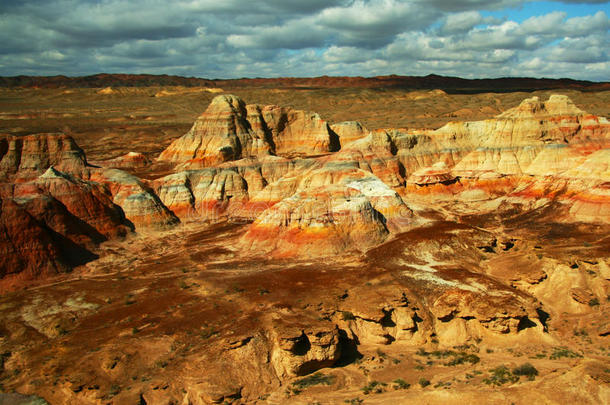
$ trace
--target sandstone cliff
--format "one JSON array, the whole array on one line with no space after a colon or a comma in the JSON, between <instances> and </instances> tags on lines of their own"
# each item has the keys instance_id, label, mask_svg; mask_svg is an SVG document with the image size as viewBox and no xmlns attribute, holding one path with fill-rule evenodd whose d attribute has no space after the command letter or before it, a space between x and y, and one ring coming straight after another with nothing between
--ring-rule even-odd
<instances>
[{"instance_id":1,"label":"sandstone cliff","mask_svg":"<svg viewBox=\"0 0 610 405\"><path fill-rule=\"evenodd\" d=\"M159 155L160 160L183 163L183 167L200 168L243 158L261 157L269 154L290 156L297 155L308 156L331 152L339 148L337 137L330 129L328 124L317 114L274 106L247 105L236 96L223 95L215 97L207 110L199 117L189 132L175 141Z\"/></svg>"}]
</instances>

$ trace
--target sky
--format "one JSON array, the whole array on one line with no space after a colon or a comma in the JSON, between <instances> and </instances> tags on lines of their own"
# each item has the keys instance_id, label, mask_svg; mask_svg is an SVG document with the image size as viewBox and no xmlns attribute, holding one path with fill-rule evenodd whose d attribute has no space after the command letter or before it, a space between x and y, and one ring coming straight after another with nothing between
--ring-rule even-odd
<instances>
[{"instance_id":1,"label":"sky","mask_svg":"<svg viewBox=\"0 0 610 405\"><path fill-rule=\"evenodd\" d=\"M439 74L469 78L488 78L514 76L586 79L597 81L610 81L610 1L594 0L537 1L529 0L172 0L0 0L0 75L58 75L79 76L100 73L137 73L170 74L208 78L354 76Z\"/></svg>"}]
</instances>

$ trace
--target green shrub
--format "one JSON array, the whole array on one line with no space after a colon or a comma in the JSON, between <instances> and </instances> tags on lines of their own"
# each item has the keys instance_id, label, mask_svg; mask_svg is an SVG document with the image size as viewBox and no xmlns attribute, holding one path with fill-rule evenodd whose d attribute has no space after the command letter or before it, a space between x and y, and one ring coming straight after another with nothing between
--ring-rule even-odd
<instances>
[{"instance_id":1,"label":"green shrub","mask_svg":"<svg viewBox=\"0 0 610 405\"><path fill-rule=\"evenodd\" d=\"M371 381L369 384L362 388L361 389L366 396L370 393L381 393L385 391L385 387L387 386L387 383L385 383L377 381Z\"/></svg>"},{"instance_id":2,"label":"green shrub","mask_svg":"<svg viewBox=\"0 0 610 405\"><path fill-rule=\"evenodd\" d=\"M538 371L532 364L528 363L524 363L524 364L514 368L512 372L514 375L521 376L526 376L531 380L535 379L535 375L536 377L538 375Z\"/></svg>"},{"instance_id":3,"label":"green shrub","mask_svg":"<svg viewBox=\"0 0 610 405\"><path fill-rule=\"evenodd\" d=\"M431 384L429 380L423 377L419 379L419 385L423 388L429 386Z\"/></svg>"},{"instance_id":4,"label":"green shrub","mask_svg":"<svg viewBox=\"0 0 610 405\"><path fill-rule=\"evenodd\" d=\"M453 358L448 362L444 365L453 366L458 365L466 363L474 364L479 363L480 359L477 355L464 352L460 352L452 354Z\"/></svg>"},{"instance_id":5,"label":"green shrub","mask_svg":"<svg viewBox=\"0 0 610 405\"><path fill-rule=\"evenodd\" d=\"M565 347L557 347L553 349L553 353L548 357L552 360L556 360L562 358L580 358L583 356Z\"/></svg>"},{"instance_id":6,"label":"green shrub","mask_svg":"<svg viewBox=\"0 0 610 405\"><path fill-rule=\"evenodd\" d=\"M325 375L319 372L300 379L291 384L298 389L302 389L313 386L318 385L331 385L334 383L335 377L331 375Z\"/></svg>"},{"instance_id":7,"label":"green shrub","mask_svg":"<svg viewBox=\"0 0 610 405\"><path fill-rule=\"evenodd\" d=\"M399 378L400 379L396 379L393 381L394 385L394 389L398 390L399 389L408 389L410 386L411 385L404 380Z\"/></svg>"},{"instance_id":8,"label":"green shrub","mask_svg":"<svg viewBox=\"0 0 610 405\"><path fill-rule=\"evenodd\" d=\"M509 382L513 383L518 381L519 377L512 374L510 370L506 366L502 365L490 370L491 375L487 378L483 379L483 382L489 385L499 386Z\"/></svg>"}]
</instances>

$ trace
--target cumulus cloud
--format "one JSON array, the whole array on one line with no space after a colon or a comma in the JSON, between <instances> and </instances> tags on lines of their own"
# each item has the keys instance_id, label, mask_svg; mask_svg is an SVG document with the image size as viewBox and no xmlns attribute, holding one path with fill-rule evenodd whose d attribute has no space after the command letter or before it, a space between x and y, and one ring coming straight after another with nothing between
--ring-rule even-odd
<instances>
[{"instance_id":1,"label":"cumulus cloud","mask_svg":"<svg viewBox=\"0 0 610 405\"><path fill-rule=\"evenodd\" d=\"M523 21L510 18L510 9L533 6L537 0L254 0L174 0L171 5L161 0L3 0L0 4L0 75L33 74L61 74L80 75L101 72L166 73L215 78L254 76L284 76L414 74L423 75L431 73L470 77L482 77L512 75L559 76L605 80L610 76L608 51L610 20L599 5L609 2L597 0L563 0L554 2L556 12L534 13ZM562 3L587 4L587 12L575 18ZM507 16L501 19L492 17L485 11Z\"/></svg>"},{"instance_id":2,"label":"cumulus cloud","mask_svg":"<svg viewBox=\"0 0 610 405\"><path fill-rule=\"evenodd\" d=\"M496 19L490 18L484 19L482 15L477 11L468 11L448 15L441 28L441 32L448 34L454 33L467 32L476 26L485 22L496 23Z\"/></svg>"}]
</instances>

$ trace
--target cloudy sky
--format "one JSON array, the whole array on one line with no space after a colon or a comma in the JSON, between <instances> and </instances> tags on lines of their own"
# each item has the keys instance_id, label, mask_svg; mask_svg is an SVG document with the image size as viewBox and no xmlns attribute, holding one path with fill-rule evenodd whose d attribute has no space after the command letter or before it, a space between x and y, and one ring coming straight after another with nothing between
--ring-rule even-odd
<instances>
[{"instance_id":1,"label":"cloudy sky","mask_svg":"<svg viewBox=\"0 0 610 405\"><path fill-rule=\"evenodd\" d=\"M0 0L0 75L82 75L106 72L169 74L214 78L340 75L426 75L431 73L467 77L532 76L537 77L564 77L610 81L610 1L596 0L535 1L531 0L151 0Z\"/></svg>"}]
</instances>

